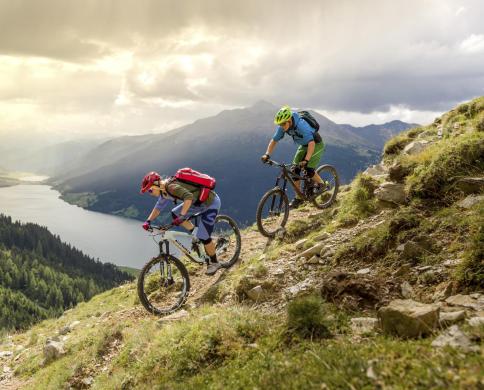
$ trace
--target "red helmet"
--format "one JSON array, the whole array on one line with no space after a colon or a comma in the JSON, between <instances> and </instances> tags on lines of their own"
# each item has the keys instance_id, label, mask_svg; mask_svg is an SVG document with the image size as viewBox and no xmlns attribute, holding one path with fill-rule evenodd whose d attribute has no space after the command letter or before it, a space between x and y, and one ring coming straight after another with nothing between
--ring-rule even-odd
<instances>
[{"instance_id":1,"label":"red helmet","mask_svg":"<svg viewBox=\"0 0 484 390\"><path fill-rule=\"evenodd\" d=\"M147 173L144 177L142 181L140 189L140 193L145 193L156 181L160 181L161 177L160 176L157 172L152 171L152 172Z\"/></svg>"}]
</instances>

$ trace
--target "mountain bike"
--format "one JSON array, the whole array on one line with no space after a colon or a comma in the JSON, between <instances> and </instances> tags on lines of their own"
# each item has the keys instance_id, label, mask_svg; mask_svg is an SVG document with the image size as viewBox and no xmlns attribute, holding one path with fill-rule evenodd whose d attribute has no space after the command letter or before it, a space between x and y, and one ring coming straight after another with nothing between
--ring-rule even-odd
<instances>
[{"instance_id":1,"label":"mountain bike","mask_svg":"<svg viewBox=\"0 0 484 390\"><path fill-rule=\"evenodd\" d=\"M306 171L302 170L300 176L294 172L295 165L291 164L282 164L271 160L267 160L266 164L280 168L280 173L276 180L275 187L264 194L261 199L258 205L256 215L257 226L260 233L264 236L270 238L274 238L278 232L283 228L287 222L289 214L289 202L287 194L287 182L291 185L298 196L305 201L309 201L319 209L324 209L332 205L336 198L339 187L339 178L336 169L330 165L322 165L316 169L316 173L320 176L323 181L323 187L318 187L311 178L307 176ZM300 180L303 184L303 188L302 192L296 185L295 182Z\"/></svg>"},{"instance_id":2,"label":"mountain bike","mask_svg":"<svg viewBox=\"0 0 484 390\"><path fill-rule=\"evenodd\" d=\"M151 313L157 315L167 315L179 309L187 300L190 289L190 282L188 270L180 259L185 256L191 261L200 265L209 263L209 257L205 252L204 245L195 236L195 230L192 234L178 231L168 231L175 226L171 224L163 226L151 225L150 231L154 240L159 245L159 255L153 258L144 265L138 278L138 294L141 304ZM241 249L241 237L239 229L236 223L231 217L219 214L216 218L213 232L211 236L215 244L217 258L222 268L228 268L235 264L239 257ZM202 213L197 213L187 219L196 220Z\"/></svg>"}]
</instances>

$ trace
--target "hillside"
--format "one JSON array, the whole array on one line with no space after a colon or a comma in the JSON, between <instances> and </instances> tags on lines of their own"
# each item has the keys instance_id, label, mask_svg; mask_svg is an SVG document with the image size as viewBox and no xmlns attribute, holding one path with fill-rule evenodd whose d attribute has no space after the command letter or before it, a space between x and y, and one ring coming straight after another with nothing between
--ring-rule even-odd
<instances>
[{"instance_id":1,"label":"hillside","mask_svg":"<svg viewBox=\"0 0 484 390\"><path fill-rule=\"evenodd\" d=\"M364 388L415 389L478 389L483 387L482 365L484 328L483 262L484 232L484 97L460 106L439 118L432 124L404 132L386 143L382 163L369 169L343 188L335 207L322 211L306 206L291 213L284 237L267 243L252 226L244 230L242 258L238 265L211 278L205 277L202 269L192 269L190 273L193 289L184 310L160 319L151 316L138 305L135 284L129 283L101 294L65 313L58 319L45 321L22 333L6 334L0 342L0 359L5 369L0 385L7 389L26 388L161 389L360 389Z\"/></svg>"},{"instance_id":2,"label":"hillside","mask_svg":"<svg viewBox=\"0 0 484 390\"><path fill-rule=\"evenodd\" d=\"M104 264L85 255L78 250L62 242L45 228L34 224L21 224L13 221L0 213L0 330L25 328L43 319L60 315L63 311L104 291L112 288L122 283L134 279L129 275L120 271L112 264Z\"/></svg>"},{"instance_id":3,"label":"hillside","mask_svg":"<svg viewBox=\"0 0 484 390\"><path fill-rule=\"evenodd\" d=\"M267 102L259 102L252 107L224 111L213 117L206 118L170 132L161 134L118 138L107 142L94 149L83 158L81 164L66 170L52 180L66 201L80 205L91 210L144 219L154 205L151 199L139 195L139 182L146 172L156 170L163 174L172 174L179 168L187 166L209 173L217 179L217 192L221 195L223 211L231 215L244 225L253 222L255 209L260 196L273 185L277 171L261 166L260 159L274 130L273 117L277 107ZM321 126L321 133L327 145L322 161L336 166L343 182L349 182L355 174L378 160L384 143L389 137L412 125L399 122L361 128L355 128L348 125L339 125L319 114L315 114ZM276 159L288 161L294 155L295 149L292 141L284 140L279 145L274 155Z\"/></svg>"}]
</instances>

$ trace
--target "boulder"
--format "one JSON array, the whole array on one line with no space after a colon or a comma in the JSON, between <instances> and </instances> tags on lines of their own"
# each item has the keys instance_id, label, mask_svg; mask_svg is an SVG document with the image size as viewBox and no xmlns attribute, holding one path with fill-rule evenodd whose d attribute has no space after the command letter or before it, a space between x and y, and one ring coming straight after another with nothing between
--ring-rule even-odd
<instances>
[{"instance_id":1,"label":"boulder","mask_svg":"<svg viewBox=\"0 0 484 390\"><path fill-rule=\"evenodd\" d=\"M465 319L466 315L466 314L464 310L458 310L460 311L446 312L440 312L439 319L439 321L441 325L446 327L452 325L453 325Z\"/></svg>"},{"instance_id":2,"label":"boulder","mask_svg":"<svg viewBox=\"0 0 484 390\"><path fill-rule=\"evenodd\" d=\"M405 146L403 153L408 155L412 155L417 154L423 151L424 150L429 146L430 146L431 142L426 140L417 140L419 141L414 141Z\"/></svg>"},{"instance_id":3,"label":"boulder","mask_svg":"<svg viewBox=\"0 0 484 390\"><path fill-rule=\"evenodd\" d=\"M380 319L382 328L385 333L399 336L405 338L414 338L430 334L438 326L439 314L439 307L432 304L425 304L414 301L410 299L404 300L399 299L390 302L388 306L383 307L378 310L378 318Z\"/></svg>"},{"instance_id":4,"label":"boulder","mask_svg":"<svg viewBox=\"0 0 484 390\"><path fill-rule=\"evenodd\" d=\"M471 340L460 329L457 325L452 325L447 331L440 335L433 341L431 345L436 348L450 347L461 350L463 352L479 352L479 347L472 344Z\"/></svg>"},{"instance_id":5,"label":"boulder","mask_svg":"<svg viewBox=\"0 0 484 390\"><path fill-rule=\"evenodd\" d=\"M354 334L363 335L372 333L377 331L379 326L378 318L364 317L360 317L358 318L353 318L350 320L351 324L351 328Z\"/></svg>"},{"instance_id":6,"label":"boulder","mask_svg":"<svg viewBox=\"0 0 484 390\"><path fill-rule=\"evenodd\" d=\"M309 278L305 279L305 280L298 283L297 284L286 289L285 294L286 292L286 298L291 299L304 295L309 292L313 290L313 280Z\"/></svg>"},{"instance_id":7,"label":"boulder","mask_svg":"<svg viewBox=\"0 0 484 390\"><path fill-rule=\"evenodd\" d=\"M259 285L258 285L247 291L247 295L251 300L256 301L260 300L264 292L262 287Z\"/></svg>"},{"instance_id":8,"label":"boulder","mask_svg":"<svg viewBox=\"0 0 484 390\"><path fill-rule=\"evenodd\" d=\"M388 173L388 168L384 165L381 163L367 168L363 173L364 174L377 178L385 177Z\"/></svg>"},{"instance_id":9,"label":"boulder","mask_svg":"<svg viewBox=\"0 0 484 390\"><path fill-rule=\"evenodd\" d=\"M458 202L457 205L462 208L466 209L470 209L471 208L476 204L484 200L484 195L469 195L464 199Z\"/></svg>"},{"instance_id":10,"label":"boulder","mask_svg":"<svg viewBox=\"0 0 484 390\"><path fill-rule=\"evenodd\" d=\"M466 194L478 193L484 191L484 177L464 177L466 178L461 178L457 180L456 185L458 189L459 189Z\"/></svg>"},{"instance_id":11,"label":"boulder","mask_svg":"<svg viewBox=\"0 0 484 390\"><path fill-rule=\"evenodd\" d=\"M453 287L451 282L441 282L437 287L434 294L433 293L432 299L434 302L441 301L445 300L447 298L451 295Z\"/></svg>"},{"instance_id":12,"label":"boulder","mask_svg":"<svg viewBox=\"0 0 484 390\"><path fill-rule=\"evenodd\" d=\"M389 179L394 182L401 183L403 183L405 178L409 175L411 171L409 167L406 167L402 165L402 164L398 162L394 162L389 168Z\"/></svg>"},{"instance_id":13,"label":"boulder","mask_svg":"<svg viewBox=\"0 0 484 390\"><path fill-rule=\"evenodd\" d=\"M306 250L297 256L308 258L312 257L312 256L320 253L322 248L324 247L324 243L320 243Z\"/></svg>"},{"instance_id":14,"label":"boulder","mask_svg":"<svg viewBox=\"0 0 484 390\"><path fill-rule=\"evenodd\" d=\"M316 256L312 256L307 262L309 264L319 264L320 258L321 257L314 255Z\"/></svg>"},{"instance_id":15,"label":"boulder","mask_svg":"<svg viewBox=\"0 0 484 390\"><path fill-rule=\"evenodd\" d=\"M446 299L445 302L453 306L459 306L469 308L478 311L484 310L484 295L479 293L469 295L464 295L460 294L452 296Z\"/></svg>"},{"instance_id":16,"label":"boulder","mask_svg":"<svg viewBox=\"0 0 484 390\"><path fill-rule=\"evenodd\" d=\"M406 196L403 184L396 183L390 182L385 182L378 187L375 191L376 198L382 201L398 204L402 204L406 203Z\"/></svg>"},{"instance_id":17,"label":"boulder","mask_svg":"<svg viewBox=\"0 0 484 390\"><path fill-rule=\"evenodd\" d=\"M329 238L330 236L331 238L331 234L327 232L323 232L321 233L316 236L315 235L315 240L319 241L323 241Z\"/></svg>"},{"instance_id":18,"label":"boulder","mask_svg":"<svg viewBox=\"0 0 484 390\"><path fill-rule=\"evenodd\" d=\"M44 347L43 351L44 357L44 362L47 363L49 362L57 359L66 353L64 349L64 345L62 342L53 340L52 339L48 339L45 346Z\"/></svg>"},{"instance_id":19,"label":"boulder","mask_svg":"<svg viewBox=\"0 0 484 390\"><path fill-rule=\"evenodd\" d=\"M477 327L482 326L484 325L484 317L482 316L476 316L478 317L474 317L468 320L468 324L473 327Z\"/></svg>"},{"instance_id":20,"label":"boulder","mask_svg":"<svg viewBox=\"0 0 484 390\"><path fill-rule=\"evenodd\" d=\"M294 244L296 250L302 250L304 246L304 244L309 240L307 239L302 239L298 241Z\"/></svg>"},{"instance_id":21,"label":"boulder","mask_svg":"<svg viewBox=\"0 0 484 390\"><path fill-rule=\"evenodd\" d=\"M71 332L71 328L69 326L65 326L58 331L59 335L65 335L70 332Z\"/></svg>"}]
</instances>

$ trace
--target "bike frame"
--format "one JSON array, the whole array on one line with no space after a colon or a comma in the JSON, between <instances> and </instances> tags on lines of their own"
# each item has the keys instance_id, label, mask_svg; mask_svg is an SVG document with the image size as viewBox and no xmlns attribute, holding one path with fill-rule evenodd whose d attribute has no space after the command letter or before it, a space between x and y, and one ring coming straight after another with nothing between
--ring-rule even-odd
<instances>
[{"instance_id":1,"label":"bike frame","mask_svg":"<svg viewBox=\"0 0 484 390\"><path fill-rule=\"evenodd\" d=\"M285 193L287 189L287 182L289 181L295 192L301 197L305 200L308 200L306 196L300 189L296 184L294 178L298 181L302 181L305 183L308 179L307 177L298 175L294 173L290 172L291 171L287 168L293 165L281 164L270 160L269 165L277 165L282 170L276 179L275 187L280 187ZM279 184L282 179L284 185L280 186ZM279 206L280 208L282 205L282 198ZM273 207L273 204L271 204L271 211Z\"/></svg>"}]
</instances>

